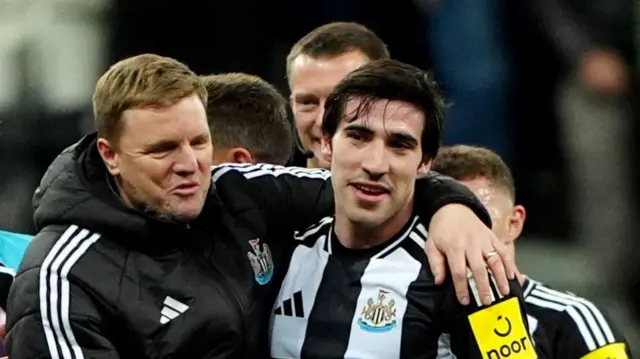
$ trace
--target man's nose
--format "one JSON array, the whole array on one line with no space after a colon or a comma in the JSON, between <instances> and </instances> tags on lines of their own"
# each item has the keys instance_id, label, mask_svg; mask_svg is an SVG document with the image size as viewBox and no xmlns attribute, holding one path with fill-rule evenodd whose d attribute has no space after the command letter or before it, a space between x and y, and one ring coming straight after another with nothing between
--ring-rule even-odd
<instances>
[{"instance_id":1,"label":"man's nose","mask_svg":"<svg viewBox=\"0 0 640 359\"><path fill-rule=\"evenodd\" d=\"M324 117L324 101L321 101L319 106L317 112L314 123L314 127L315 126L319 129L321 129L323 117Z\"/></svg>"},{"instance_id":2,"label":"man's nose","mask_svg":"<svg viewBox=\"0 0 640 359\"><path fill-rule=\"evenodd\" d=\"M174 172L182 174L188 174L195 173L198 168L198 161L196 152L191 145L182 147L177 156L174 163Z\"/></svg>"},{"instance_id":3,"label":"man's nose","mask_svg":"<svg viewBox=\"0 0 640 359\"><path fill-rule=\"evenodd\" d=\"M386 156L386 152L384 144L380 141L372 141L367 147L363 162L362 161L363 170L369 174L373 178L378 178L388 173L389 169L389 165Z\"/></svg>"}]
</instances>

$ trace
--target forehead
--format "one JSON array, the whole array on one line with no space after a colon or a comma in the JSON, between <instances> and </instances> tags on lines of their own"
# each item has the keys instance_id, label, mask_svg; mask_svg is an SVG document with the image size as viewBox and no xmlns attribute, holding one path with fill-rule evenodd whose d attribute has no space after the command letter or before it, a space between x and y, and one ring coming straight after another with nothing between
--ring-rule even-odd
<instances>
[{"instance_id":1,"label":"forehead","mask_svg":"<svg viewBox=\"0 0 640 359\"><path fill-rule=\"evenodd\" d=\"M333 57L328 57L314 58L307 55L301 55L295 58L291 65L290 72L290 82L292 94L313 94L317 96L328 96L335 86L351 72L368 62L368 57L359 51L353 51Z\"/></svg>"},{"instance_id":2,"label":"forehead","mask_svg":"<svg viewBox=\"0 0 640 359\"><path fill-rule=\"evenodd\" d=\"M366 126L375 132L387 133L392 132L404 132L410 134L419 139L423 131L425 119L423 112L412 104L403 101L379 99L373 100L364 107L365 103L363 98L355 98L348 100L345 106L344 116L339 127L343 127L349 124L357 124Z\"/></svg>"},{"instance_id":3,"label":"forehead","mask_svg":"<svg viewBox=\"0 0 640 359\"><path fill-rule=\"evenodd\" d=\"M504 189L497 186L490 179L480 176L475 178L462 180L460 182L467 186L478 198L482 202L487 206L491 205L495 205L506 200L510 202L509 197Z\"/></svg>"},{"instance_id":4,"label":"forehead","mask_svg":"<svg viewBox=\"0 0 640 359\"><path fill-rule=\"evenodd\" d=\"M132 141L142 143L148 143L160 140L178 140L187 137L198 136L209 131L206 114L203 103L196 94L183 99L172 106L166 108L138 107L126 110L123 114L124 127L121 136L124 141Z\"/></svg>"}]
</instances>

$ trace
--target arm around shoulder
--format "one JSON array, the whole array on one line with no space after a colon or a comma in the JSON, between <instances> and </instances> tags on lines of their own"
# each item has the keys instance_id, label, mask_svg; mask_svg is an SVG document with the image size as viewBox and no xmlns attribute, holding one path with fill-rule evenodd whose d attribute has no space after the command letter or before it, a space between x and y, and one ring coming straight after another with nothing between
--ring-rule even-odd
<instances>
[{"instance_id":1,"label":"arm around shoulder","mask_svg":"<svg viewBox=\"0 0 640 359\"><path fill-rule=\"evenodd\" d=\"M323 169L312 169L297 167L288 167L266 164L223 164L212 168L212 176L219 197L226 203L244 198L248 201L258 204L260 208L268 217L269 222L281 226L292 226L291 230L304 228L333 213L333 191L330 178L330 172Z\"/></svg>"}]
</instances>

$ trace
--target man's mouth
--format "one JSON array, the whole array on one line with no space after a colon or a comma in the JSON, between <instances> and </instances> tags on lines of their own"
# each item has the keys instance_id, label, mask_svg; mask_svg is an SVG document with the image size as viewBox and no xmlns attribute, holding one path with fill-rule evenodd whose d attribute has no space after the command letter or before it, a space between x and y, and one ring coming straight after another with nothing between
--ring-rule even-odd
<instances>
[{"instance_id":1,"label":"man's mouth","mask_svg":"<svg viewBox=\"0 0 640 359\"><path fill-rule=\"evenodd\" d=\"M186 196L194 194L199 188L201 186L197 183L186 183L178 186L173 190L174 193L179 195Z\"/></svg>"},{"instance_id":2,"label":"man's mouth","mask_svg":"<svg viewBox=\"0 0 640 359\"><path fill-rule=\"evenodd\" d=\"M355 183L351 185L354 189L357 200L360 204L367 207L376 205L390 194L389 190L383 186L375 184Z\"/></svg>"},{"instance_id":3,"label":"man's mouth","mask_svg":"<svg viewBox=\"0 0 640 359\"><path fill-rule=\"evenodd\" d=\"M357 189L366 194L371 195L378 195L388 193L390 192L385 188L381 186L374 185L354 184L353 186Z\"/></svg>"}]
</instances>

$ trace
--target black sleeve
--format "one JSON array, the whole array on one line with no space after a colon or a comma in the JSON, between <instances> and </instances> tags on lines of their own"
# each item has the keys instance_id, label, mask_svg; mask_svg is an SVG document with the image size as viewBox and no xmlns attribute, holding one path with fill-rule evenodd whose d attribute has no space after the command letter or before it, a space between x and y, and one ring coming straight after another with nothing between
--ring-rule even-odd
<instances>
[{"instance_id":1,"label":"black sleeve","mask_svg":"<svg viewBox=\"0 0 640 359\"><path fill-rule=\"evenodd\" d=\"M509 357L513 354L519 353L521 358L539 358L530 336L522 289L517 280L510 281L510 294L504 297L500 295L493 280L494 303L488 306L482 306L473 278L469 278L469 290L473 294L471 304L465 307L460 305L456 299L453 285L449 282L446 290L443 313L450 318L444 318L446 322L451 323L450 331L451 339L451 352L458 357L467 358L500 358Z\"/></svg>"},{"instance_id":2,"label":"black sleeve","mask_svg":"<svg viewBox=\"0 0 640 359\"><path fill-rule=\"evenodd\" d=\"M603 313L592 303L583 299L574 305L569 306L558 323L557 335L553 349L554 357L560 358L617 359L625 359L632 358L629 347L625 340L613 327L608 321Z\"/></svg>"},{"instance_id":3,"label":"black sleeve","mask_svg":"<svg viewBox=\"0 0 640 359\"><path fill-rule=\"evenodd\" d=\"M39 251L43 248L37 248L44 242L50 241L51 232L37 235L29 247L10 291L8 299L6 349L8 356L13 359L72 358L117 359L119 355L108 339L104 336L101 328L103 321L94 304L94 299L71 275L65 275L63 268L59 275L53 275L48 271L43 271L42 263L33 252Z\"/></svg>"},{"instance_id":4,"label":"black sleeve","mask_svg":"<svg viewBox=\"0 0 640 359\"><path fill-rule=\"evenodd\" d=\"M270 224L293 230L302 229L333 213L335 208L329 170L286 167L264 164L224 164L213 168L212 175L217 191L224 201L239 201L243 198L258 203L268 218ZM459 203L469 207L486 223L490 226L491 222L486 210L469 189L453 179L432 172L416 182L416 210L424 218L429 218L443 206L452 203Z\"/></svg>"}]
</instances>

